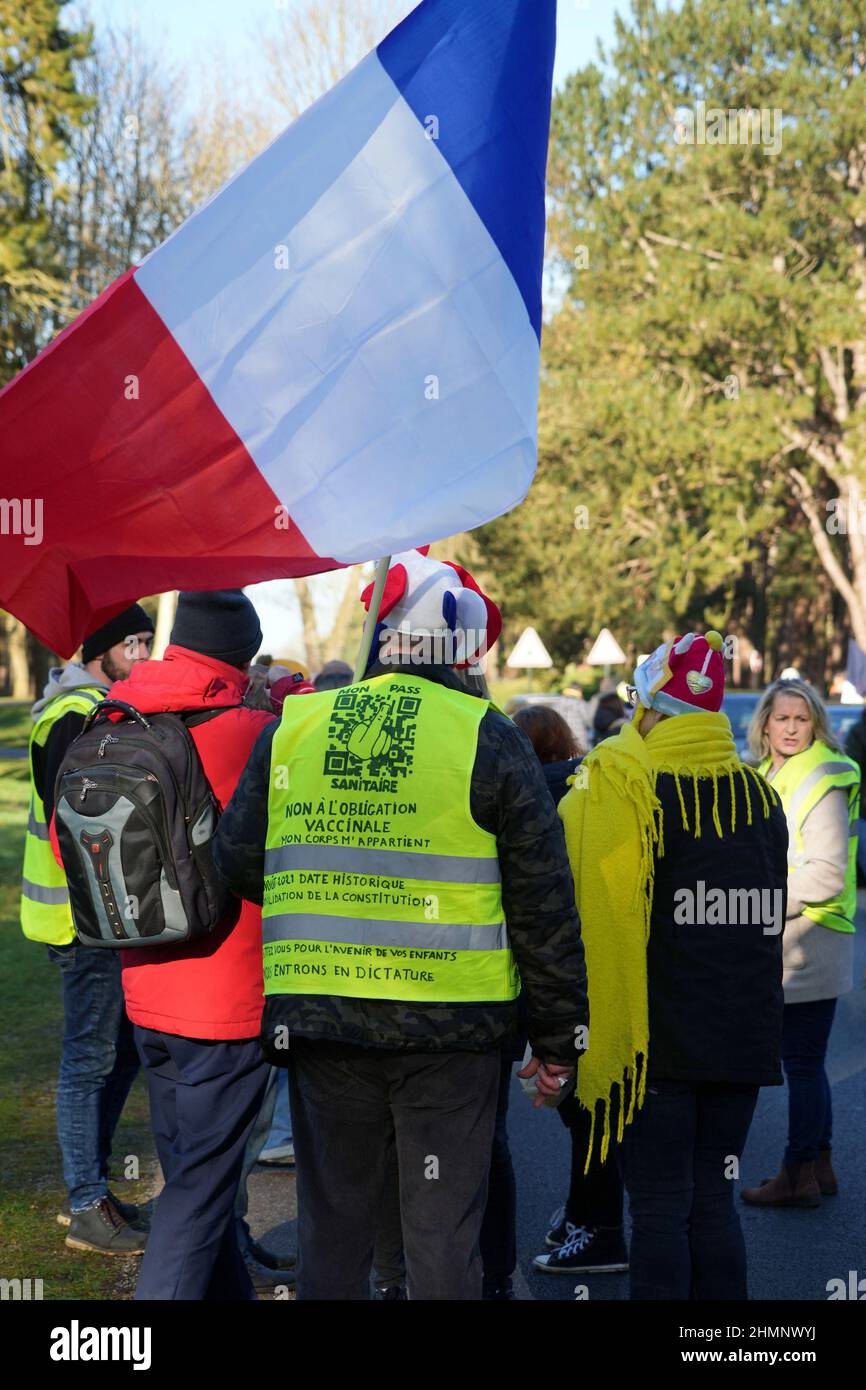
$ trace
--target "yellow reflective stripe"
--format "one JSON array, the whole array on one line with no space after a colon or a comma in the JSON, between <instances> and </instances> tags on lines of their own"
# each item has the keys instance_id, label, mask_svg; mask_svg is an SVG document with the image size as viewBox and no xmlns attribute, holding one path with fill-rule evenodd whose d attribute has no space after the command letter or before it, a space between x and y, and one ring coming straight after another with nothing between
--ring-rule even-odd
<instances>
[{"instance_id":1,"label":"yellow reflective stripe","mask_svg":"<svg viewBox=\"0 0 866 1390\"><path fill-rule=\"evenodd\" d=\"M812 769L798 785L791 796L787 810L788 823L798 824L800 810L818 784L824 779L828 780L828 790L832 788L843 789L848 786L859 785L860 775L848 763L836 760L822 763Z\"/></svg>"},{"instance_id":2,"label":"yellow reflective stripe","mask_svg":"<svg viewBox=\"0 0 866 1390\"><path fill-rule=\"evenodd\" d=\"M67 904L69 900L67 887L47 887L22 877L22 896L35 903L48 906L61 906Z\"/></svg>"},{"instance_id":3,"label":"yellow reflective stripe","mask_svg":"<svg viewBox=\"0 0 866 1390\"><path fill-rule=\"evenodd\" d=\"M426 922L412 922L291 913L272 916L263 919L263 940L267 943L283 940L301 940L413 949L472 951L503 951L509 949L505 922L487 925Z\"/></svg>"},{"instance_id":4,"label":"yellow reflective stripe","mask_svg":"<svg viewBox=\"0 0 866 1390\"><path fill-rule=\"evenodd\" d=\"M75 687L67 691L63 691L57 695L41 710L34 723L34 727L31 733L31 741L42 746L46 740L54 723L68 712L90 713L90 707L100 704L108 691L99 692L95 687Z\"/></svg>"},{"instance_id":5,"label":"yellow reflective stripe","mask_svg":"<svg viewBox=\"0 0 866 1390\"><path fill-rule=\"evenodd\" d=\"M265 855L265 875L295 869L323 872L342 872L449 883L496 884L502 882L498 859L493 856L479 857L359 848L353 846L298 844L267 849Z\"/></svg>"},{"instance_id":6,"label":"yellow reflective stripe","mask_svg":"<svg viewBox=\"0 0 866 1390\"><path fill-rule=\"evenodd\" d=\"M66 714L73 711L87 714L102 701L106 692L93 687L75 687L56 696L39 714L30 735L29 750L31 796L25 845L20 912L21 929L28 939L50 945L66 945L75 939L65 875L61 866L57 864L50 846L49 828L46 823L42 804L33 787L33 770L32 751L34 746L43 747L55 722Z\"/></svg>"},{"instance_id":7,"label":"yellow reflective stripe","mask_svg":"<svg viewBox=\"0 0 866 1390\"><path fill-rule=\"evenodd\" d=\"M771 785L780 794L789 830L789 871L797 868L805 859L803 828L814 807L832 790L844 790L847 796L849 823L849 854L845 885L840 893L822 903L804 905L803 915L825 927L842 932L853 932L856 907L856 874L857 820L861 780L859 768L848 758L817 740L806 750L785 762L773 778Z\"/></svg>"},{"instance_id":8,"label":"yellow reflective stripe","mask_svg":"<svg viewBox=\"0 0 866 1390\"><path fill-rule=\"evenodd\" d=\"M264 918L281 913L304 913L313 916L334 914L354 919L375 918L410 922L418 920L486 925L499 923L504 917L500 884L483 885L421 881L413 879L389 879L377 876L315 874L289 870L265 878L263 913Z\"/></svg>"},{"instance_id":9,"label":"yellow reflective stripe","mask_svg":"<svg viewBox=\"0 0 866 1390\"><path fill-rule=\"evenodd\" d=\"M28 819L27 828L28 833L41 841L50 841L50 834L49 829L44 820L38 820L31 807Z\"/></svg>"},{"instance_id":10,"label":"yellow reflective stripe","mask_svg":"<svg viewBox=\"0 0 866 1390\"><path fill-rule=\"evenodd\" d=\"M412 1001L448 1002L512 1000L519 991L518 977L505 928L496 836L475 823L471 809L472 774L486 702L402 672L326 694L306 705L287 702L271 748L263 916L266 993L316 993Z\"/></svg>"},{"instance_id":11,"label":"yellow reflective stripe","mask_svg":"<svg viewBox=\"0 0 866 1390\"><path fill-rule=\"evenodd\" d=\"M38 836L27 834L25 838L25 849L23 867L23 873L26 878L44 886L51 886L65 883L66 879L62 866L56 861L50 843Z\"/></svg>"}]
</instances>

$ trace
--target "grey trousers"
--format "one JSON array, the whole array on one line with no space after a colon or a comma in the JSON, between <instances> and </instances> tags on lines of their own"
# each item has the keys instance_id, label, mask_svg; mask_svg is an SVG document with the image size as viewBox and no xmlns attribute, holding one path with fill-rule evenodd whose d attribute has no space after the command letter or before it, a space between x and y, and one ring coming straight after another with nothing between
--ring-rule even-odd
<instances>
[{"instance_id":1,"label":"grey trousers","mask_svg":"<svg viewBox=\"0 0 866 1390\"><path fill-rule=\"evenodd\" d=\"M409 1298L419 1300L480 1300L483 1280L478 1238L485 1208L500 1070L500 1053L396 1053L291 1039L289 1081L295 1145L299 1218L298 1300L368 1300L374 1243L388 1176L388 1152L395 1141L399 1172L400 1210Z\"/></svg>"}]
</instances>

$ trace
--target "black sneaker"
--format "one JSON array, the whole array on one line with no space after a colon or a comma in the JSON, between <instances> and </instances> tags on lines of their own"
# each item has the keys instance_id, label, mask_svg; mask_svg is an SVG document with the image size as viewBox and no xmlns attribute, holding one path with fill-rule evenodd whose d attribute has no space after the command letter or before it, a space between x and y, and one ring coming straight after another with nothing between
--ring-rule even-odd
<instances>
[{"instance_id":1,"label":"black sneaker","mask_svg":"<svg viewBox=\"0 0 866 1390\"><path fill-rule=\"evenodd\" d=\"M145 1231L149 1230L156 1199L151 1199L145 1203L138 1205L121 1201L116 1195L109 1191L107 1195L126 1222L136 1229ZM57 1224L68 1228L71 1222L71 1208L67 1197L56 1217Z\"/></svg>"},{"instance_id":2,"label":"black sneaker","mask_svg":"<svg viewBox=\"0 0 866 1390\"><path fill-rule=\"evenodd\" d=\"M147 1239L147 1232L136 1229L127 1222L114 1202L110 1197L104 1197L92 1206L72 1215L65 1243L69 1248L114 1256L138 1256L143 1254Z\"/></svg>"},{"instance_id":3,"label":"black sneaker","mask_svg":"<svg viewBox=\"0 0 866 1390\"><path fill-rule=\"evenodd\" d=\"M628 1258L622 1228L592 1228L578 1227L568 1241L557 1250L535 1257L532 1264L540 1271L554 1274L601 1273L624 1272L628 1270Z\"/></svg>"},{"instance_id":4,"label":"black sneaker","mask_svg":"<svg viewBox=\"0 0 866 1390\"><path fill-rule=\"evenodd\" d=\"M545 1245L550 1249L557 1249L568 1241L579 1228L567 1219L565 1206L561 1206L550 1218L550 1228L545 1237Z\"/></svg>"},{"instance_id":5,"label":"black sneaker","mask_svg":"<svg viewBox=\"0 0 866 1390\"><path fill-rule=\"evenodd\" d=\"M377 1285L374 1294L374 1301L407 1301L407 1294L405 1288L399 1285Z\"/></svg>"}]
</instances>

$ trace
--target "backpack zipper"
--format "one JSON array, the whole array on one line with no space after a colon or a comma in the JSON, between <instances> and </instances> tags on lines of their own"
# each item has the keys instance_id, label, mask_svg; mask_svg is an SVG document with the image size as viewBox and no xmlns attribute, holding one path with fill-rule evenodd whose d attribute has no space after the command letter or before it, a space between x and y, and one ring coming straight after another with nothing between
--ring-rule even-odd
<instances>
[{"instance_id":1,"label":"backpack zipper","mask_svg":"<svg viewBox=\"0 0 866 1390\"><path fill-rule=\"evenodd\" d=\"M134 791L122 787L121 792L139 811L152 830L158 848L169 885L175 891L179 891L179 885L175 876L166 838L155 816ZM116 765L106 764L101 771L130 777L136 780L146 780L158 783L157 775L143 769L137 769L132 765ZM86 784L78 800L83 802L87 791L99 785L85 778ZM64 774L73 776L81 774Z\"/></svg>"}]
</instances>

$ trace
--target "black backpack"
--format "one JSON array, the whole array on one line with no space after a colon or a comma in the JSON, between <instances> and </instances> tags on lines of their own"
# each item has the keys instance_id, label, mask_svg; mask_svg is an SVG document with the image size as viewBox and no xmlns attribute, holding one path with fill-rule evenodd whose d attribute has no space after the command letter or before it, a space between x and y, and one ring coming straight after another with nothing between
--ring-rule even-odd
<instances>
[{"instance_id":1,"label":"black backpack","mask_svg":"<svg viewBox=\"0 0 866 1390\"><path fill-rule=\"evenodd\" d=\"M73 922L82 944L112 948L177 944L205 935L226 919L233 898L218 876L210 853L220 811L188 728L224 713L226 709L146 715L122 701L106 699L88 716L81 734L70 744L56 779L55 823L69 891ZM118 722L107 717L112 710L125 716Z\"/></svg>"}]
</instances>

